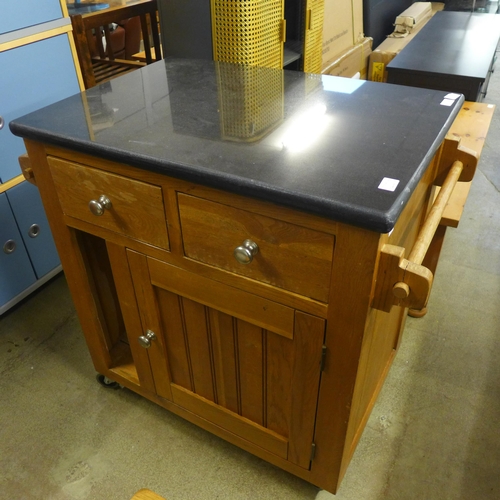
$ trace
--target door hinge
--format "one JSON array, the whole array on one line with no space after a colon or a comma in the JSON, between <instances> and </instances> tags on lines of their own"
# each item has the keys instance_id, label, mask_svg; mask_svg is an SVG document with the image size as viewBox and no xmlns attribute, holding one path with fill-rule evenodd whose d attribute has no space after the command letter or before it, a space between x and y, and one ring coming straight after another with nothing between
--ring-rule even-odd
<instances>
[{"instance_id":1,"label":"door hinge","mask_svg":"<svg viewBox=\"0 0 500 500\"><path fill-rule=\"evenodd\" d=\"M310 461L313 461L315 457L316 451L316 444L313 442L311 446L311 454Z\"/></svg>"},{"instance_id":2,"label":"door hinge","mask_svg":"<svg viewBox=\"0 0 500 500\"><path fill-rule=\"evenodd\" d=\"M320 370L321 372L324 371L325 362L327 349L326 345L324 345L323 344L321 353Z\"/></svg>"}]
</instances>

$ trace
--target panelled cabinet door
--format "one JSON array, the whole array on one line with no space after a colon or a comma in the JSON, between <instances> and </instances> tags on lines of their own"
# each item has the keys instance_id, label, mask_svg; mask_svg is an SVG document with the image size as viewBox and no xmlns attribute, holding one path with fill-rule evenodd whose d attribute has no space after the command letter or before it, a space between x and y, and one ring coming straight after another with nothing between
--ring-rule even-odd
<instances>
[{"instance_id":1,"label":"panelled cabinet door","mask_svg":"<svg viewBox=\"0 0 500 500\"><path fill-rule=\"evenodd\" d=\"M58 19L62 17L62 12L60 0L24 0L20 3L19 0L1 0L0 30L1 34L47 22Z\"/></svg>"},{"instance_id":2,"label":"panelled cabinet door","mask_svg":"<svg viewBox=\"0 0 500 500\"><path fill-rule=\"evenodd\" d=\"M7 191L7 196L9 201L19 228L21 233L21 236L28 252L36 274L38 278L42 277L61 263L59 259L38 190L35 186L27 182L23 182Z\"/></svg>"},{"instance_id":3,"label":"panelled cabinet door","mask_svg":"<svg viewBox=\"0 0 500 500\"><path fill-rule=\"evenodd\" d=\"M29 258L20 235L8 201L5 194L0 194L0 311L4 305L34 283L36 280Z\"/></svg>"},{"instance_id":4,"label":"panelled cabinet door","mask_svg":"<svg viewBox=\"0 0 500 500\"><path fill-rule=\"evenodd\" d=\"M158 395L274 454L309 469L320 375L320 366L325 324L324 320L219 283L134 252L128 251L128 258L144 331L154 332L148 352Z\"/></svg>"},{"instance_id":5,"label":"panelled cabinet door","mask_svg":"<svg viewBox=\"0 0 500 500\"><path fill-rule=\"evenodd\" d=\"M11 120L25 114L79 92L79 86L67 34L62 34L45 40L0 52L0 68L5 68L0 73L0 115L3 119L4 126L0 130L0 181L5 182L21 173L17 158L26 151L22 139L11 134L8 124ZM29 11L23 2L22 7L16 7L24 12ZM0 13L0 19L5 18ZM45 5L46 1L40 4Z\"/></svg>"}]
</instances>

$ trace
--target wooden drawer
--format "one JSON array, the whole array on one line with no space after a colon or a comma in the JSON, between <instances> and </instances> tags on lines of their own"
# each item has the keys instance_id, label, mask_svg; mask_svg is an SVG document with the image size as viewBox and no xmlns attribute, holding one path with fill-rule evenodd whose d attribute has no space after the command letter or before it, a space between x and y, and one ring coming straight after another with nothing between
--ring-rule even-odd
<instances>
[{"instance_id":1,"label":"wooden drawer","mask_svg":"<svg viewBox=\"0 0 500 500\"><path fill-rule=\"evenodd\" d=\"M108 230L114 231L161 248L169 249L169 241L161 187L102 171L50 156L48 160L63 212L67 215L93 224ZM90 201L99 199L101 195L105 195L111 202L112 206L99 216L93 214L88 206Z\"/></svg>"},{"instance_id":2,"label":"wooden drawer","mask_svg":"<svg viewBox=\"0 0 500 500\"><path fill-rule=\"evenodd\" d=\"M178 193L178 201L185 256L195 260L324 302L328 302L328 298L334 246L334 236L314 230L186 194ZM258 251L250 264L242 264L237 261L233 254L235 248L241 245L247 238L258 244Z\"/></svg>"}]
</instances>

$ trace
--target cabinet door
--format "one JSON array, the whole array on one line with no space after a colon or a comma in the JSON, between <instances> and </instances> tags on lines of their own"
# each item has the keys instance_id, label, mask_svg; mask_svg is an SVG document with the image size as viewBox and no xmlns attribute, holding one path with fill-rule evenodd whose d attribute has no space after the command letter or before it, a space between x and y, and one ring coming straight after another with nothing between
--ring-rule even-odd
<instances>
[{"instance_id":1,"label":"cabinet door","mask_svg":"<svg viewBox=\"0 0 500 500\"><path fill-rule=\"evenodd\" d=\"M0 34L43 23L57 19L62 17L62 12L60 0L24 0L20 3L19 0L2 0L1 4L0 27Z\"/></svg>"},{"instance_id":2,"label":"cabinet door","mask_svg":"<svg viewBox=\"0 0 500 500\"><path fill-rule=\"evenodd\" d=\"M313 73L321 73L322 65L322 52L323 34L324 12L324 0L306 0L306 23L304 37L304 47L303 51L304 55L304 72Z\"/></svg>"},{"instance_id":3,"label":"cabinet door","mask_svg":"<svg viewBox=\"0 0 500 500\"><path fill-rule=\"evenodd\" d=\"M309 469L320 374L320 364L325 325L323 320L194 274L129 250L128 257L144 332L151 331L155 334L148 351L153 374L158 395L238 436L302 467Z\"/></svg>"},{"instance_id":4,"label":"cabinet door","mask_svg":"<svg viewBox=\"0 0 500 500\"><path fill-rule=\"evenodd\" d=\"M0 114L3 118L4 126L0 130L0 182L5 182L21 173L17 158L26 151L22 139L13 135L7 126L9 121L20 116L79 92L79 87L67 33L51 38L5 51L0 53L0 108Z\"/></svg>"},{"instance_id":5,"label":"cabinet door","mask_svg":"<svg viewBox=\"0 0 500 500\"><path fill-rule=\"evenodd\" d=\"M0 300L0 311L2 306L18 295L35 282L36 278L32 268L31 263L25 248L10 207L7 198L5 194L0 194Z\"/></svg>"},{"instance_id":6,"label":"cabinet door","mask_svg":"<svg viewBox=\"0 0 500 500\"><path fill-rule=\"evenodd\" d=\"M40 278L60 264L60 262L45 214L38 190L35 186L27 182L23 182L7 191L7 196L11 206L25 246L28 252L37 277Z\"/></svg>"}]
</instances>

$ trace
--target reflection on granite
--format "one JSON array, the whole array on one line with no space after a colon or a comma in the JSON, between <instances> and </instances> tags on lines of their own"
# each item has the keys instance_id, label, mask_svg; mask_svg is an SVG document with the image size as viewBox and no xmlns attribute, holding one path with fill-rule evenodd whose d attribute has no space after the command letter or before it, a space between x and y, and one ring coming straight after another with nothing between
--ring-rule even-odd
<instances>
[{"instance_id":1,"label":"reflection on granite","mask_svg":"<svg viewBox=\"0 0 500 500\"><path fill-rule=\"evenodd\" d=\"M444 92L264 68L252 68L208 61L166 59L119 78L14 121L11 126L14 133L146 169L290 206L380 232L390 231L461 106L463 96L443 105ZM384 178L394 179L392 191L380 187Z\"/></svg>"}]
</instances>

